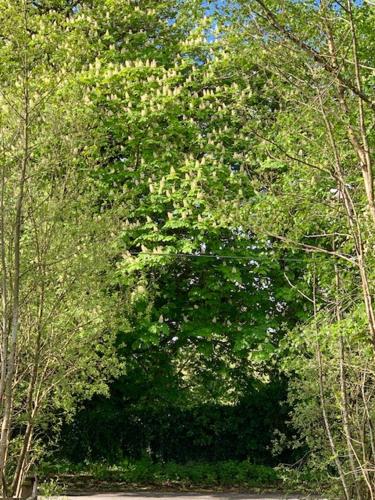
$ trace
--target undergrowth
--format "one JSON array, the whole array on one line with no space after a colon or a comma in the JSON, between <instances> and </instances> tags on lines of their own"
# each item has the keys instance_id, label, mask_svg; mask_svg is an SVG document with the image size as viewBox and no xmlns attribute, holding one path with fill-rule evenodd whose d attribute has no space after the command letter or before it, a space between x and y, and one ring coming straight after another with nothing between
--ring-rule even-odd
<instances>
[{"instance_id":1,"label":"undergrowth","mask_svg":"<svg viewBox=\"0 0 375 500\"><path fill-rule=\"evenodd\" d=\"M149 459L135 460L125 459L116 464L112 464L103 462L74 464L66 461L42 464L39 469L41 482L56 479L66 484L69 489L116 489L116 485L121 488L137 486L159 488L192 489L215 489L236 488L240 489L281 490L286 492L299 491L320 493L326 489L327 485L325 477L318 478L311 473L286 467L272 467L255 464L248 460L242 461L231 460L212 463L202 462L192 462L184 464L179 464L174 462L156 463Z\"/></svg>"},{"instance_id":2,"label":"undergrowth","mask_svg":"<svg viewBox=\"0 0 375 500\"><path fill-rule=\"evenodd\" d=\"M214 463L196 463L178 464L173 462L161 463L155 463L147 459L137 461L123 460L119 464L97 463L74 464L67 462L63 462L44 464L40 467L40 475L45 479L55 476L64 476L68 475L92 478L100 481L147 485L164 486L172 483L183 486L209 487L222 486L245 486L249 487L272 486L278 485L281 479L277 471L271 467L253 464L249 461L226 461Z\"/></svg>"}]
</instances>

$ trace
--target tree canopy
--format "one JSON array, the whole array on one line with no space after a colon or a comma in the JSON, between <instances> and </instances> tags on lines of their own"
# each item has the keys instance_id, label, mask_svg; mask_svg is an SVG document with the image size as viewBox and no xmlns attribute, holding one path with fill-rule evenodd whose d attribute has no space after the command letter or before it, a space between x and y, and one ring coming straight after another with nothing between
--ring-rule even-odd
<instances>
[{"instance_id":1,"label":"tree canopy","mask_svg":"<svg viewBox=\"0 0 375 500\"><path fill-rule=\"evenodd\" d=\"M31 1L0 0L0 234L1 274L0 467L2 496L20 496L24 478L45 459L118 460L148 456L155 461L250 460L256 464L298 463L314 475L332 479L332 495L360 499L374 498L374 373L372 368L375 344L374 257L375 202L373 172L374 122L374 9L370 1L250 0L144 0Z\"/></svg>"}]
</instances>

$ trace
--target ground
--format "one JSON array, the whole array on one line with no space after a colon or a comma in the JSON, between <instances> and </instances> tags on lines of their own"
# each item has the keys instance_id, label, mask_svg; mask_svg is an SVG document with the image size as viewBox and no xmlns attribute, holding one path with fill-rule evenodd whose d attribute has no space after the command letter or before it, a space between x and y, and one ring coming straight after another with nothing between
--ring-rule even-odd
<instances>
[{"instance_id":1,"label":"ground","mask_svg":"<svg viewBox=\"0 0 375 500\"><path fill-rule=\"evenodd\" d=\"M285 499L292 500L312 499L314 497L310 497L291 495L285 495L278 493L267 493L261 494L253 493L206 493L202 494L198 493L170 492L129 492L107 493L89 493L85 495L80 494L67 497L70 500L150 500L154 499L163 500L175 499L182 500L281 500Z\"/></svg>"}]
</instances>

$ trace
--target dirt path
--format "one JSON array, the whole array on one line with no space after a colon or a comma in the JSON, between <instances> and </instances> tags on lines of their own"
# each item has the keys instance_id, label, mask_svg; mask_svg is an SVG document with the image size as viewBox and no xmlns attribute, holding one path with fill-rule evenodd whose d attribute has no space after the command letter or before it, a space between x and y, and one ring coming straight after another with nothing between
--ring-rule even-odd
<instances>
[{"instance_id":1,"label":"dirt path","mask_svg":"<svg viewBox=\"0 0 375 500\"><path fill-rule=\"evenodd\" d=\"M85 495L80 494L68 496L68 500L154 500L168 500L172 499L185 500L284 500L282 499L295 500L312 499L313 497L296 496L290 495L285 495L278 493L253 494L221 493L207 493L201 494L177 492L173 493L157 492L121 492L117 493L89 493Z\"/></svg>"}]
</instances>

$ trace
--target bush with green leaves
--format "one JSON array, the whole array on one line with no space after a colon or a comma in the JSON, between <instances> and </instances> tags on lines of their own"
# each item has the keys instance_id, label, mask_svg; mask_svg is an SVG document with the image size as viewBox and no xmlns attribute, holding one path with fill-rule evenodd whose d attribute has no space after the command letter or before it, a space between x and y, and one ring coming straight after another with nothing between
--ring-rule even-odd
<instances>
[{"instance_id":1,"label":"bush with green leaves","mask_svg":"<svg viewBox=\"0 0 375 500\"><path fill-rule=\"evenodd\" d=\"M253 464L249 461L226 461L210 463L204 462L191 462L184 464L180 464L173 462L154 462L148 458L136 461L124 460L115 465L103 463L92 463L75 465L65 464L65 474L74 472L76 476L83 475L104 482L159 486L173 485L178 487L275 487L281 484L278 472L271 467ZM46 464L41 470L45 476L65 477L59 465Z\"/></svg>"}]
</instances>

